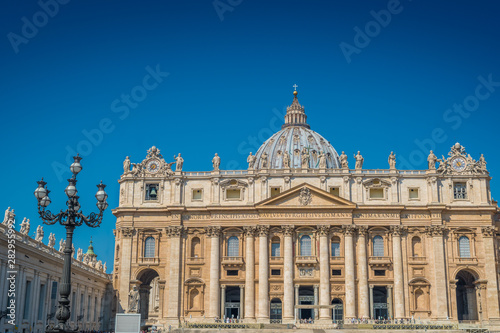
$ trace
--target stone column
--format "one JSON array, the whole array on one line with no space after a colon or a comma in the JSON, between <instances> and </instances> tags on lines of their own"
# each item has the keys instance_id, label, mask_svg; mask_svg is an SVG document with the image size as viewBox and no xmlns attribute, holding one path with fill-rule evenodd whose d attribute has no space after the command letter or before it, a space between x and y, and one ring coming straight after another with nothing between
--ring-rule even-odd
<instances>
[{"instance_id":1,"label":"stone column","mask_svg":"<svg viewBox=\"0 0 500 333\"><path fill-rule=\"evenodd\" d=\"M393 300L392 292L393 286L388 285L387 288L387 294L388 312L388 316L391 320L393 317L393 303L392 298Z\"/></svg>"},{"instance_id":2,"label":"stone column","mask_svg":"<svg viewBox=\"0 0 500 333\"><path fill-rule=\"evenodd\" d=\"M7 305L7 301L6 301L10 283L7 279L7 261L0 259L0 290L3 290L0 294L0 309L5 309ZM1 318L0 321L1 323Z\"/></svg>"},{"instance_id":3,"label":"stone column","mask_svg":"<svg viewBox=\"0 0 500 333\"><path fill-rule=\"evenodd\" d=\"M498 323L500 319L499 307L498 286L495 261L496 260L495 255L494 237L496 233L494 226L488 226L482 228L484 252L485 254L485 262L490 264L485 265L485 274L487 281L488 279L486 292L487 300L487 310L489 321Z\"/></svg>"},{"instance_id":4,"label":"stone column","mask_svg":"<svg viewBox=\"0 0 500 333\"><path fill-rule=\"evenodd\" d=\"M370 317L372 319L377 319L375 318L374 317L374 312L373 295L373 290L374 286L373 285L369 285L369 299Z\"/></svg>"},{"instance_id":5,"label":"stone column","mask_svg":"<svg viewBox=\"0 0 500 333\"><path fill-rule=\"evenodd\" d=\"M269 226L258 226L259 240L259 309L257 317L259 322L269 322L269 255L268 246L269 248L268 240Z\"/></svg>"},{"instance_id":6,"label":"stone column","mask_svg":"<svg viewBox=\"0 0 500 333\"><path fill-rule=\"evenodd\" d=\"M432 238L433 247L432 250L433 254L434 276L434 283L435 287L433 292L435 297L435 320L446 320L448 316L447 281L446 276L446 269L444 249L443 239L443 235L446 229L440 225L426 227L428 233Z\"/></svg>"},{"instance_id":7,"label":"stone column","mask_svg":"<svg viewBox=\"0 0 500 333\"><path fill-rule=\"evenodd\" d=\"M401 236L404 231L404 227L400 226L393 226L391 229L393 237L393 256L394 278L394 290L395 312L394 316L396 320L397 319L405 318L404 286L403 269L402 257L401 244Z\"/></svg>"},{"instance_id":8,"label":"stone column","mask_svg":"<svg viewBox=\"0 0 500 333\"><path fill-rule=\"evenodd\" d=\"M119 291L120 299L119 303L118 308L122 308L123 312L127 311L129 307L129 299L130 285L129 281L136 279L131 274L132 250L133 241L132 238L135 233L135 229L126 227L120 229L120 237L117 241L121 240L119 257L120 261L120 271ZM72 293L69 296L71 302Z\"/></svg>"},{"instance_id":9,"label":"stone column","mask_svg":"<svg viewBox=\"0 0 500 333\"><path fill-rule=\"evenodd\" d=\"M210 270L209 293L209 301L208 318L222 318L220 315L220 301L219 286L220 264L220 238L221 226L210 226L206 228L207 234L211 241L210 254Z\"/></svg>"},{"instance_id":10,"label":"stone column","mask_svg":"<svg viewBox=\"0 0 500 333\"><path fill-rule=\"evenodd\" d=\"M358 289L359 317L362 318L369 318L370 316L369 289L368 291L368 270L367 266L366 245L366 239L367 227L361 225L358 229L357 259Z\"/></svg>"},{"instance_id":11,"label":"stone column","mask_svg":"<svg viewBox=\"0 0 500 333\"><path fill-rule=\"evenodd\" d=\"M245 315L244 308L243 304L245 304L245 287L244 285L240 285L240 309L239 318L242 319L244 318L244 313Z\"/></svg>"},{"instance_id":12,"label":"stone column","mask_svg":"<svg viewBox=\"0 0 500 333\"><path fill-rule=\"evenodd\" d=\"M314 305L318 305L318 291L319 287L316 283L313 287L314 291ZM318 320L318 310L316 307L314 310L314 319L315 321Z\"/></svg>"},{"instance_id":13,"label":"stone column","mask_svg":"<svg viewBox=\"0 0 500 333\"><path fill-rule=\"evenodd\" d=\"M245 311L245 319L248 319L252 321L255 319L255 250L254 246L255 240L254 236L255 236L256 227L244 227L246 239L245 240L246 251L245 260L245 298L244 303Z\"/></svg>"},{"instance_id":14,"label":"stone column","mask_svg":"<svg viewBox=\"0 0 500 333\"><path fill-rule=\"evenodd\" d=\"M165 313L166 309L168 303L165 303L164 299L165 295L165 288L166 280L160 280L158 281L159 285L159 303L160 301L159 308L159 314L160 318L163 318Z\"/></svg>"},{"instance_id":15,"label":"stone column","mask_svg":"<svg viewBox=\"0 0 500 333\"><path fill-rule=\"evenodd\" d=\"M169 304L167 310L167 321L173 324L179 324L180 308L181 303L180 300L181 296L180 289L181 282L180 281L180 258L183 257L181 251L181 239L183 232L183 226L170 226L165 229L170 242L170 271L168 292Z\"/></svg>"},{"instance_id":16,"label":"stone column","mask_svg":"<svg viewBox=\"0 0 500 333\"><path fill-rule=\"evenodd\" d=\"M295 285L295 305L299 305L300 304L299 299L299 285ZM294 307L295 311L295 320L297 320L299 316L298 315L298 309Z\"/></svg>"},{"instance_id":17,"label":"stone column","mask_svg":"<svg viewBox=\"0 0 500 333\"><path fill-rule=\"evenodd\" d=\"M220 308L221 318L224 318L225 316L225 301L226 287L225 285L221 285L220 292Z\"/></svg>"},{"instance_id":18,"label":"stone column","mask_svg":"<svg viewBox=\"0 0 500 333\"><path fill-rule=\"evenodd\" d=\"M350 319L356 317L355 305L356 301L355 294L355 281L354 260L353 237L356 231L356 226L352 225L343 225L345 252L345 304L346 308L345 313L345 319Z\"/></svg>"},{"instance_id":19,"label":"stone column","mask_svg":"<svg viewBox=\"0 0 500 333\"><path fill-rule=\"evenodd\" d=\"M319 247L320 257L320 287L319 304L326 306L330 305L330 271L328 238L330 227L326 225L319 225L317 228L319 236ZM319 312L319 318L329 320L327 319L331 319L331 313L329 308L321 308ZM319 319L315 316L315 320Z\"/></svg>"},{"instance_id":20,"label":"stone column","mask_svg":"<svg viewBox=\"0 0 500 333\"><path fill-rule=\"evenodd\" d=\"M293 320L295 315L294 312L294 305L299 303L294 302L294 292L293 277L294 273L293 250L293 237L294 227L291 225L282 226L282 230L284 237L284 296L282 306L283 304L283 323L291 323ZM297 296L298 298L298 291Z\"/></svg>"}]
</instances>

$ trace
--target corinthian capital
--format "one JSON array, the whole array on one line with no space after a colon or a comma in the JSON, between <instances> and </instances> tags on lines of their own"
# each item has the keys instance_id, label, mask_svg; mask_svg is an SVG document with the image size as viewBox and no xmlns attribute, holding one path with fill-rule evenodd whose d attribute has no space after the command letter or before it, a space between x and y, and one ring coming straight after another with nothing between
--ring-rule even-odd
<instances>
[{"instance_id":1,"label":"corinthian capital","mask_svg":"<svg viewBox=\"0 0 500 333\"><path fill-rule=\"evenodd\" d=\"M426 226L426 233L427 233L431 236L442 236L446 233L447 229L444 226L438 225L434 226Z\"/></svg>"},{"instance_id":2,"label":"corinthian capital","mask_svg":"<svg viewBox=\"0 0 500 333\"><path fill-rule=\"evenodd\" d=\"M356 232L357 228L354 224L349 224L351 225L342 225L342 229L343 233L347 236L354 236Z\"/></svg>"},{"instance_id":3,"label":"corinthian capital","mask_svg":"<svg viewBox=\"0 0 500 333\"><path fill-rule=\"evenodd\" d=\"M368 231L368 227L366 226L358 226L358 235L361 236L366 236Z\"/></svg>"},{"instance_id":4,"label":"corinthian capital","mask_svg":"<svg viewBox=\"0 0 500 333\"><path fill-rule=\"evenodd\" d=\"M268 236L269 232L269 226L267 225L259 225L261 226L257 226L257 231L259 236Z\"/></svg>"},{"instance_id":5,"label":"corinthian capital","mask_svg":"<svg viewBox=\"0 0 500 333\"><path fill-rule=\"evenodd\" d=\"M318 225L317 227L317 231L320 237L321 236L328 236L330 230L330 226L328 225Z\"/></svg>"},{"instance_id":6,"label":"corinthian capital","mask_svg":"<svg viewBox=\"0 0 500 333\"><path fill-rule=\"evenodd\" d=\"M292 225L282 225L281 227L283 235L286 236L293 236L294 232L294 226Z\"/></svg>"},{"instance_id":7,"label":"corinthian capital","mask_svg":"<svg viewBox=\"0 0 500 333\"><path fill-rule=\"evenodd\" d=\"M394 236L398 236L398 237L402 236L406 233L407 229L407 227L399 225L393 225L395 226L391 226L391 232L393 235Z\"/></svg>"},{"instance_id":8,"label":"corinthian capital","mask_svg":"<svg viewBox=\"0 0 500 333\"><path fill-rule=\"evenodd\" d=\"M165 229L167 237L181 237L184 230L184 227L182 226L169 226Z\"/></svg>"},{"instance_id":9,"label":"corinthian capital","mask_svg":"<svg viewBox=\"0 0 500 333\"><path fill-rule=\"evenodd\" d=\"M125 228L121 228L121 232L122 236L126 238L127 237L131 237L135 234L135 230L134 228L124 227Z\"/></svg>"},{"instance_id":10,"label":"corinthian capital","mask_svg":"<svg viewBox=\"0 0 500 333\"><path fill-rule=\"evenodd\" d=\"M494 227L492 226L481 227L481 231L483 235L483 237L493 237L495 235L496 231Z\"/></svg>"},{"instance_id":11,"label":"corinthian capital","mask_svg":"<svg viewBox=\"0 0 500 333\"><path fill-rule=\"evenodd\" d=\"M221 227L219 226L207 226L206 228L207 236L211 238L215 238L220 237L221 231Z\"/></svg>"},{"instance_id":12,"label":"corinthian capital","mask_svg":"<svg viewBox=\"0 0 500 333\"><path fill-rule=\"evenodd\" d=\"M244 232L246 237L254 237L257 229L255 226L246 226L244 227L243 228Z\"/></svg>"}]
</instances>

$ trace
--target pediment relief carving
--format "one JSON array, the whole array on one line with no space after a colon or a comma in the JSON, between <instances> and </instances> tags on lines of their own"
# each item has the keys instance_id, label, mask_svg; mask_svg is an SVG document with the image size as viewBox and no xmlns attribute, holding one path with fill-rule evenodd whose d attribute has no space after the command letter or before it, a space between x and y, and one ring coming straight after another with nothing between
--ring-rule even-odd
<instances>
[{"instance_id":1,"label":"pediment relief carving","mask_svg":"<svg viewBox=\"0 0 500 333\"><path fill-rule=\"evenodd\" d=\"M224 189L227 188L243 188L248 187L248 183L240 180L234 179L227 179L225 180L224 180L219 183L220 187Z\"/></svg>"},{"instance_id":2,"label":"pediment relief carving","mask_svg":"<svg viewBox=\"0 0 500 333\"><path fill-rule=\"evenodd\" d=\"M391 182L383 179L377 178L373 179L370 179L363 182L363 186L364 186L367 188L387 188L391 186Z\"/></svg>"}]
</instances>

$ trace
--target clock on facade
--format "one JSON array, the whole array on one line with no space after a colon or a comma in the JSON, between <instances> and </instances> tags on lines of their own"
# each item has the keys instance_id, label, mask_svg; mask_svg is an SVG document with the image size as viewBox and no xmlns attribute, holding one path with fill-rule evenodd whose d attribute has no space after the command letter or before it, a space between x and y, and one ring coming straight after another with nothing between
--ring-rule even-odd
<instances>
[{"instance_id":1,"label":"clock on facade","mask_svg":"<svg viewBox=\"0 0 500 333\"><path fill-rule=\"evenodd\" d=\"M160 165L158 160L152 160L147 163L146 168L149 173L154 173L158 172L159 168Z\"/></svg>"},{"instance_id":2,"label":"clock on facade","mask_svg":"<svg viewBox=\"0 0 500 333\"><path fill-rule=\"evenodd\" d=\"M451 162L452 168L456 171L461 172L465 170L467 163L466 165L466 160L462 157L455 157Z\"/></svg>"}]
</instances>

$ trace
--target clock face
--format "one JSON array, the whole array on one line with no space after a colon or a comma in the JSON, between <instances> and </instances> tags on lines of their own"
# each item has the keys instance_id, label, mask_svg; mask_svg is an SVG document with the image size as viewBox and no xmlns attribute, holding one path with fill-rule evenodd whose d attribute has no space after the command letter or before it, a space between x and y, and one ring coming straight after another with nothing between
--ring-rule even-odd
<instances>
[{"instance_id":1,"label":"clock face","mask_svg":"<svg viewBox=\"0 0 500 333\"><path fill-rule=\"evenodd\" d=\"M152 160L148 162L146 166L148 172L153 173L155 173L159 171L159 167L160 165L158 160Z\"/></svg>"},{"instance_id":2,"label":"clock face","mask_svg":"<svg viewBox=\"0 0 500 333\"><path fill-rule=\"evenodd\" d=\"M458 157L454 159L453 158L452 165L453 169L459 172L464 171L466 167L466 162L464 158L462 157Z\"/></svg>"}]
</instances>

